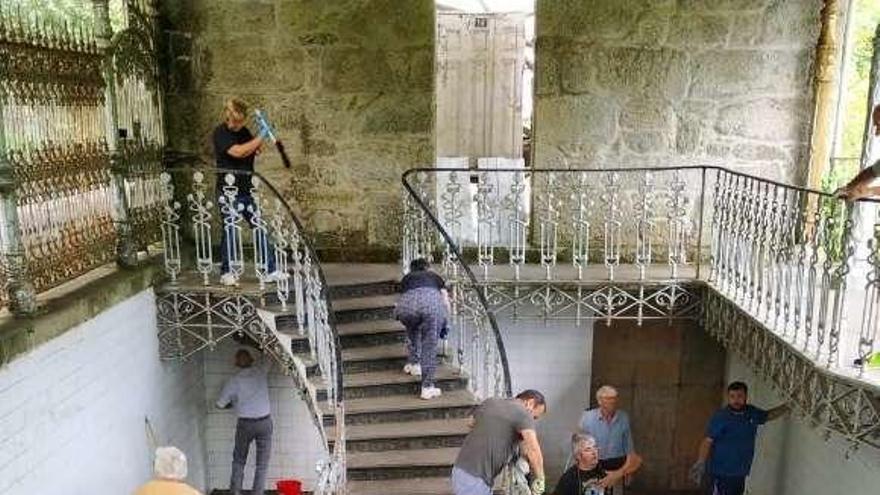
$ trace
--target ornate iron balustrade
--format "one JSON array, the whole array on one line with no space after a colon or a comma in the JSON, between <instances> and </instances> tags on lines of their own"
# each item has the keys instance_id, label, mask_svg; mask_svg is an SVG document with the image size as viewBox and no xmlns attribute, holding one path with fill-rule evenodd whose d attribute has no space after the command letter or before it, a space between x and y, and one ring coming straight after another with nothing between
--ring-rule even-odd
<instances>
[{"instance_id":1,"label":"ornate iron balustrade","mask_svg":"<svg viewBox=\"0 0 880 495\"><path fill-rule=\"evenodd\" d=\"M279 193L259 175L211 168L169 169L161 175L164 209L161 227L165 270L170 282L158 290L160 352L166 359L182 359L204 349L212 349L221 340L238 335L247 335L280 363L303 394L327 449L327 457L320 465L316 493L341 493L345 485L345 439L341 352L326 281L314 250L305 235L301 223ZM279 316L293 322L296 335L308 339L307 357L293 353L293 336L274 327ZM311 366L318 368L326 395L326 412L319 407L317 391L306 376ZM234 288L219 285L219 264L225 253L230 271L239 280ZM334 416L336 428L332 452L322 423L326 413ZM272 277L270 259L274 259L275 269L285 277ZM260 317L260 311L270 312L272 317Z\"/></svg>"},{"instance_id":2,"label":"ornate iron balustrade","mask_svg":"<svg viewBox=\"0 0 880 495\"><path fill-rule=\"evenodd\" d=\"M816 421L856 442L876 442L877 429L853 426L880 415L880 372L866 369L867 360L876 353L880 322L880 220L875 203L864 201L850 205L830 195L713 167L671 167L646 169L585 170L520 170L415 169L405 173L404 262L418 255L442 259L446 271L457 284L462 267L473 267L480 279L472 283L484 296L490 310L518 318L614 319L699 318L716 326L708 330L719 337L737 332L731 319L717 315L722 307L734 308L755 323L747 328L755 342L780 342L764 349L777 355L753 362ZM791 375L774 372L795 354L827 379L846 383L861 396L858 409L839 396L829 397L852 427L842 428L842 420L816 414L813 406L786 392L796 386ZM767 336L753 334L760 327Z\"/></svg>"},{"instance_id":3,"label":"ornate iron balustrade","mask_svg":"<svg viewBox=\"0 0 880 495\"><path fill-rule=\"evenodd\" d=\"M39 17L37 13L0 5L0 199L4 227L0 251L0 304L22 314L36 310L35 295L114 260L126 267L137 263L137 252L158 241L160 149L163 142L158 89L155 84L155 46L152 34L154 8L149 0L112 0L120 5L126 19L115 34L111 29L107 1L87 2L82 7L93 9L91 20L77 23ZM135 46L121 42L132 37L142 41Z\"/></svg>"}]
</instances>

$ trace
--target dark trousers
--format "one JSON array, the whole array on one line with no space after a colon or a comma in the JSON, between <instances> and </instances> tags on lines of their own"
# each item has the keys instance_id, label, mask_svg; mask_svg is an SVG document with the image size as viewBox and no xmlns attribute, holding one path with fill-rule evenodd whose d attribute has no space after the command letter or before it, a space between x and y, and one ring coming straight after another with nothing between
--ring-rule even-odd
<instances>
[{"instance_id":1,"label":"dark trousers","mask_svg":"<svg viewBox=\"0 0 880 495\"><path fill-rule=\"evenodd\" d=\"M268 416L260 419L239 418L236 427L235 440L230 488L232 495L240 495L241 493L244 471L251 442L256 442L256 466L251 495L263 495L265 486L272 442L273 424L271 418Z\"/></svg>"},{"instance_id":2,"label":"dark trousers","mask_svg":"<svg viewBox=\"0 0 880 495\"><path fill-rule=\"evenodd\" d=\"M220 252L221 256L221 274L229 273L229 266L230 250L239 242L237 230L230 228L227 229L223 212L223 204L218 201L218 205L220 205L220 218L222 223L221 234ZM252 221L253 215L250 209L255 208L253 197L247 193L239 193L236 198L235 203L235 208L239 209L244 221L241 225L242 229L253 229ZM274 248L270 240L268 235L256 234L265 239L254 239L256 246L260 245L264 246L263 257L267 265L267 274L271 273L275 271L275 257ZM233 244L229 244L231 238Z\"/></svg>"},{"instance_id":3,"label":"dark trousers","mask_svg":"<svg viewBox=\"0 0 880 495\"><path fill-rule=\"evenodd\" d=\"M713 475L711 478L711 485L709 495L743 495L745 487L745 477L739 477L721 476Z\"/></svg>"}]
</instances>

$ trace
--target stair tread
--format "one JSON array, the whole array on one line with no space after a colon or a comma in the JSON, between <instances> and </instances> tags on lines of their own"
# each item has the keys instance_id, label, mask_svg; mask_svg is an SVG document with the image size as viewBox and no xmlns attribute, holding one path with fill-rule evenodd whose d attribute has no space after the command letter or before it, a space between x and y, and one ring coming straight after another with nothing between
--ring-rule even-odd
<instances>
[{"instance_id":1,"label":"stair tread","mask_svg":"<svg viewBox=\"0 0 880 495\"><path fill-rule=\"evenodd\" d=\"M348 452L346 461L348 469L371 469L380 468L438 466L452 466L460 448L437 448L435 449L416 449L383 451L379 452Z\"/></svg>"},{"instance_id":2,"label":"stair tread","mask_svg":"<svg viewBox=\"0 0 880 495\"><path fill-rule=\"evenodd\" d=\"M322 268L328 282L332 286L340 286L373 283L379 283L387 281L398 281L401 276L401 265L398 263L355 263L336 262L332 263L321 263Z\"/></svg>"},{"instance_id":3,"label":"stair tread","mask_svg":"<svg viewBox=\"0 0 880 495\"><path fill-rule=\"evenodd\" d=\"M352 388L372 386L391 385L410 383L419 383L422 379L405 373L400 370L390 370L376 371L346 374L343 377L343 388ZM439 365L435 373L435 379L444 381L449 380L464 380L466 377L458 373L455 368L447 365ZM326 388L326 383L322 377L313 380L316 388L321 389Z\"/></svg>"},{"instance_id":4,"label":"stair tread","mask_svg":"<svg viewBox=\"0 0 880 495\"><path fill-rule=\"evenodd\" d=\"M425 478L381 480L371 481L349 481L347 485L349 495L452 495L451 485L448 477L428 477Z\"/></svg>"},{"instance_id":5,"label":"stair tread","mask_svg":"<svg viewBox=\"0 0 880 495\"><path fill-rule=\"evenodd\" d=\"M464 418L451 419L415 421L353 425L346 427L346 437L347 441L377 440L395 438L415 438L431 436L449 436L464 435L469 432L468 419ZM334 438L334 428L330 426L328 434L329 438Z\"/></svg>"},{"instance_id":6,"label":"stair tread","mask_svg":"<svg viewBox=\"0 0 880 495\"><path fill-rule=\"evenodd\" d=\"M421 382L421 377L417 377L405 373L401 370L387 370L383 371L379 371L359 373L354 373L343 376L343 387L357 387L388 384L415 383ZM447 380L464 379L465 377L459 374L454 367L446 365L441 365L436 368L435 377L438 380Z\"/></svg>"},{"instance_id":7,"label":"stair tread","mask_svg":"<svg viewBox=\"0 0 880 495\"><path fill-rule=\"evenodd\" d=\"M343 361L364 361L406 357L407 353L403 344L399 343L389 344L359 348L343 349L342 354Z\"/></svg>"},{"instance_id":8,"label":"stair tread","mask_svg":"<svg viewBox=\"0 0 880 495\"><path fill-rule=\"evenodd\" d=\"M396 332L404 331L404 327L399 321L390 319L383 319L381 320L372 320L338 324L336 327L340 336L365 335Z\"/></svg>"},{"instance_id":9,"label":"stair tread","mask_svg":"<svg viewBox=\"0 0 880 495\"><path fill-rule=\"evenodd\" d=\"M377 413L385 412L422 410L455 407L475 406L477 403L471 393L466 390L453 390L455 391L444 392L440 397L429 400L423 400L419 397L414 395L398 395L345 400L345 406L346 414ZM329 410L325 402L321 402L321 409L325 411Z\"/></svg>"},{"instance_id":10,"label":"stair tread","mask_svg":"<svg viewBox=\"0 0 880 495\"><path fill-rule=\"evenodd\" d=\"M369 309L390 307L394 306L398 298L398 294L392 294L388 295L384 295L339 299L332 300L332 304L334 312L344 311Z\"/></svg>"}]
</instances>

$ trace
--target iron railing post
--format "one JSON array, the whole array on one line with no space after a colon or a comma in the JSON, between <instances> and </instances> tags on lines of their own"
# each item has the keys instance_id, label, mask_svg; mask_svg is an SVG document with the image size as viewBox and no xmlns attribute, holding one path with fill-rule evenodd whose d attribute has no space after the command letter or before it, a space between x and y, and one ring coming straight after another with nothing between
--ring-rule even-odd
<instances>
[{"instance_id":1,"label":"iron railing post","mask_svg":"<svg viewBox=\"0 0 880 495\"><path fill-rule=\"evenodd\" d=\"M696 261L696 279L700 280L701 274L703 239L704 216L706 185L706 176L707 170L705 167L701 167L701 182L698 211L697 244Z\"/></svg>"},{"instance_id":2,"label":"iron railing post","mask_svg":"<svg viewBox=\"0 0 880 495\"><path fill-rule=\"evenodd\" d=\"M17 314L30 314L36 312L36 289L28 275L27 260L22 240L18 211L18 182L15 177L6 146L4 107L3 99L0 97L0 211L2 211L2 227L5 241L2 254L3 262L6 266L7 284L7 292L10 310Z\"/></svg>"},{"instance_id":3,"label":"iron railing post","mask_svg":"<svg viewBox=\"0 0 880 495\"><path fill-rule=\"evenodd\" d=\"M119 148L118 105L116 94L116 77L113 52L110 45L112 33L109 15L109 0L93 0L96 31L96 43L103 56L103 65L102 69L105 85L106 141L110 157L111 181L113 200L113 219L117 237L116 248L116 261L120 267L131 267L137 265L137 254L131 226L129 202L126 192L126 178L128 174L128 162L123 159Z\"/></svg>"}]
</instances>

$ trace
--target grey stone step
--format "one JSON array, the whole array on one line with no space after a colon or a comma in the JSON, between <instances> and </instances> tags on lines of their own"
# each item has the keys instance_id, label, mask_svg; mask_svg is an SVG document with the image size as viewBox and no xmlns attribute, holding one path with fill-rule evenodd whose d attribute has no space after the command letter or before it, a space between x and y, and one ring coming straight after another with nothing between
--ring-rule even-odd
<instances>
[{"instance_id":1,"label":"grey stone step","mask_svg":"<svg viewBox=\"0 0 880 495\"><path fill-rule=\"evenodd\" d=\"M333 300L333 306L334 316L337 324L371 320L383 320L392 318L394 305L397 300L397 295L384 295L380 296L375 296Z\"/></svg>"},{"instance_id":2,"label":"grey stone step","mask_svg":"<svg viewBox=\"0 0 880 495\"><path fill-rule=\"evenodd\" d=\"M337 329L343 349L380 345L395 344L399 344L405 342L405 329L401 323L392 319L379 319L353 322L337 325Z\"/></svg>"},{"instance_id":3,"label":"grey stone step","mask_svg":"<svg viewBox=\"0 0 880 495\"><path fill-rule=\"evenodd\" d=\"M398 278L391 277L383 280L375 280L360 282L355 281L346 283L332 284L329 291L330 296L334 301L343 299L381 295L393 294L399 292L399 283Z\"/></svg>"},{"instance_id":4,"label":"grey stone step","mask_svg":"<svg viewBox=\"0 0 880 495\"><path fill-rule=\"evenodd\" d=\"M399 369L347 374L343 376L344 400L399 395L417 395L421 390L421 378L406 374ZM459 374L455 368L441 364L436 371L435 376L436 386L445 392L466 388L467 382L467 377ZM323 400L326 396L326 383L323 377L312 379L317 390L319 400Z\"/></svg>"},{"instance_id":5,"label":"grey stone step","mask_svg":"<svg viewBox=\"0 0 880 495\"><path fill-rule=\"evenodd\" d=\"M347 455L347 468L349 479L356 480L370 480L449 476L459 448L431 448L420 449L374 452L352 452Z\"/></svg>"},{"instance_id":6,"label":"grey stone step","mask_svg":"<svg viewBox=\"0 0 880 495\"><path fill-rule=\"evenodd\" d=\"M399 479L372 481L350 481L347 486L349 495L451 495L452 493L449 477L424 477L426 478L406 479Z\"/></svg>"},{"instance_id":7,"label":"grey stone step","mask_svg":"<svg viewBox=\"0 0 880 495\"><path fill-rule=\"evenodd\" d=\"M396 422L450 419L469 417L477 403L470 392L466 390L453 390L437 398L429 400L424 400L414 395L404 395L345 400L346 425L372 424ZM327 426L333 425L333 415L325 414L324 421ZM329 411L329 407L323 402L318 405L325 411Z\"/></svg>"},{"instance_id":8,"label":"grey stone step","mask_svg":"<svg viewBox=\"0 0 880 495\"><path fill-rule=\"evenodd\" d=\"M398 294L392 294L388 295L382 295L362 297L342 299L333 301L333 307L334 311L338 312L390 307L394 307L398 298Z\"/></svg>"},{"instance_id":9,"label":"grey stone step","mask_svg":"<svg viewBox=\"0 0 880 495\"><path fill-rule=\"evenodd\" d=\"M394 450L414 450L430 448L457 448L461 446L469 430L467 417L454 419L400 422L356 425L348 427L347 431L346 448L348 452L376 452ZM329 427L329 438L334 438L334 428Z\"/></svg>"},{"instance_id":10,"label":"grey stone step","mask_svg":"<svg viewBox=\"0 0 880 495\"><path fill-rule=\"evenodd\" d=\"M403 344L398 343L364 347L358 347L350 349L343 349L342 354L344 365L344 372L347 374L377 371L400 369L406 364L407 353Z\"/></svg>"}]
</instances>

